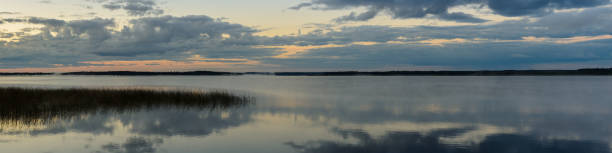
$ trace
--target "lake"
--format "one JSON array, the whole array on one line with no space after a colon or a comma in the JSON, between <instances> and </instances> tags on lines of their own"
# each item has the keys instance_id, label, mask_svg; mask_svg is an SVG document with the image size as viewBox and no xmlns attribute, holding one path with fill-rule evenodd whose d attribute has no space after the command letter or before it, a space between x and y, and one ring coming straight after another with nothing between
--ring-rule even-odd
<instances>
[{"instance_id":1,"label":"lake","mask_svg":"<svg viewBox=\"0 0 612 153\"><path fill-rule=\"evenodd\" d=\"M194 109L152 108L121 112L97 112L85 113L62 118L53 118L39 124L23 124L12 121L0 121L0 152L5 153L197 153L205 152L218 153L398 153L410 152L437 153L568 153L611 152L612 140L612 77L600 76L444 76L431 77L425 76L274 76L247 75L243 76L78 76L30 76L0 77L0 87L60 88L148 88L168 90L197 90L226 91L255 99L252 104L221 109Z\"/></svg>"}]
</instances>

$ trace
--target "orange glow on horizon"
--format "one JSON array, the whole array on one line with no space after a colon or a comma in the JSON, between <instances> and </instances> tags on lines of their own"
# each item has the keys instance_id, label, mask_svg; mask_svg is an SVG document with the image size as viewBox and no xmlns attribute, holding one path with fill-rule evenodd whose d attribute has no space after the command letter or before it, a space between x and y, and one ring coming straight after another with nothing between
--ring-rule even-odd
<instances>
[{"instance_id":1,"label":"orange glow on horizon","mask_svg":"<svg viewBox=\"0 0 612 153\"><path fill-rule=\"evenodd\" d=\"M0 69L0 72L66 72L89 71L184 71L208 69L226 69L243 68L260 64L259 61L244 59L235 59L213 58L204 58L199 55L194 55L187 61L159 60L122 61L121 60L101 61L85 61L80 63L89 65L81 66L67 66L60 64L52 64L56 67L44 68L26 68L4 69Z\"/></svg>"},{"instance_id":2,"label":"orange glow on horizon","mask_svg":"<svg viewBox=\"0 0 612 153\"><path fill-rule=\"evenodd\" d=\"M294 58L296 54L297 55L304 52L314 49L333 48L341 47L345 47L347 45L328 44L327 45L307 46L290 45L278 46L258 46L254 48L258 48L278 49L278 51L284 51L284 52L276 56L273 57L276 58Z\"/></svg>"}]
</instances>

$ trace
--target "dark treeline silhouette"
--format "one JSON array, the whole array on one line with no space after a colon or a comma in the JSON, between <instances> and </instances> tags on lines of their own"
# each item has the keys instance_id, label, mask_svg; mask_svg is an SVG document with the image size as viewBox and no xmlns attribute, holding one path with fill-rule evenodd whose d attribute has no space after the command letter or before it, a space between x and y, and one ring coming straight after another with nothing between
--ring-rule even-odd
<instances>
[{"instance_id":1,"label":"dark treeline silhouette","mask_svg":"<svg viewBox=\"0 0 612 153\"><path fill-rule=\"evenodd\" d=\"M109 71L105 72L74 72L62 73L62 75L106 75L127 76L145 76L164 75L240 75L243 73L224 72L204 71L200 71L180 72L146 72L126 71Z\"/></svg>"},{"instance_id":2,"label":"dark treeline silhouette","mask_svg":"<svg viewBox=\"0 0 612 153\"><path fill-rule=\"evenodd\" d=\"M147 72L125 71L92 72L74 72L62 73L62 75L105 75L128 76L144 76L167 75L265 75L288 76L551 76L574 75L612 75L612 68L603 68L599 69L589 69L567 70L492 70L470 71L381 71L371 72L349 71L327 72L226 72L204 71L178 72Z\"/></svg>"},{"instance_id":3,"label":"dark treeline silhouette","mask_svg":"<svg viewBox=\"0 0 612 153\"><path fill-rule=\"evenodd\" d=\"M345 71L341 72L277 72L273 74L283 76L357 76L361 75L372 76L544 76L567 75L612 75L612 68L610 69L589 69L567 70L502 70L496 71L492 70L474 71L396 71L374 72Z\"/></svg>"},{"instance_id":4,"label":"dark treeline silhouette","mask_svg":"<svg viewBox=\"0 0 612 153\"><path fill-rule=\"evenodd\" d=\"M133 111L142 109L161 108L210 109L221 109L236 106L246 105L253 100L249 97L233 95L227 92L217 91L206 92L196 91L164 91L148 89L36 89L14 88L0 88L0 122L20 122L24 124L42 122L56 118L63 118L76 116L85 113L91 113L101 111L115 111L119 112L128 111Z\"/></svg>"},{"instance_id":5,"label":"dark treeline silhouette","mask_svg":"<svg viewBox=\"0 0 612 153\"><path fill-rule=\"evenodd\" d=\"M0 73L0 76L25 76L40 75L51 75L54 73Z\"/></svg>"},{"instance_id":6,"label":"dark treeline silhouette","mask_svg":"<svg viewBox=\"0 0 612 153\"><path fill-rule=\"evenodd\" d=\"M227 72L205 71L172 72L153 72L131 71L114 71L92 72L71 72L61 73L61 75L103 75L126 76L148 76L171 75L205 76L210 75L265 75L288 76L561 76L565 75L569 76L574 75L612 75L612 68L596 68L592 69L564 70L489 70L467 71L375 71L371 72L353 71L321 72ZM0 73L0 76L29 75L50 75L54 73Z\"/></svg>"}]
</instances>

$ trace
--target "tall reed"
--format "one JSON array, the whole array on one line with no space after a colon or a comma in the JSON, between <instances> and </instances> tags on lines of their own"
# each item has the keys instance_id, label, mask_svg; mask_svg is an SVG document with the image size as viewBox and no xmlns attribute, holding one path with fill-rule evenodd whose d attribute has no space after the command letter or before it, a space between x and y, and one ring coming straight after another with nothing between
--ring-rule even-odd
<instances>
[{"instance_id":1,"label":"tall reed","mask_svg":"<svg viewBox=\"0 0 612 153\"><path fill-rule=\"evenodd\" d=\"M170 107L174 108L199 109L220 109L248 104L253 100L250 97L234 95L228 92L218 91L207 92L199 91L167 91L148 89L81 89L77 88L67 89L49 89L27 88L0 88L0 121L4 122L9 121L27 122L39 122L49 120L55 118L61 118L70 117L85 113L104 111L131 111L149 108L162 108Z\"/></svg>"}]
</instances>

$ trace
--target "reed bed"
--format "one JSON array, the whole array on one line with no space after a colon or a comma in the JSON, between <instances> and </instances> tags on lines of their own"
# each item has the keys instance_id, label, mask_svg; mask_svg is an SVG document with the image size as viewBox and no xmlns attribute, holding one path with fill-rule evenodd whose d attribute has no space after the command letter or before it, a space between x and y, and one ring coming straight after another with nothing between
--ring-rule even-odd
<instances>
[{"instance_id":1,"label":"reed bed","mask_svg":"<svg viewBox=\"0 0 612 153\"><path fill-rule=\"evenodd\" d=\"M76 116L84 113L116 111L118 112L129 111L151 108L162 108L170 107L175 108L198 109L221 109L230 107L246 105L252 101L252 98L234 95L228 92L218 91L205 92L201 91L167 91L148 89L82 89L78 88L68 89L48 89L26 88L0 88L0 121L4 122L9 121L14 121L35 123L52 119Z\"/></svg>"}]
</instances>

